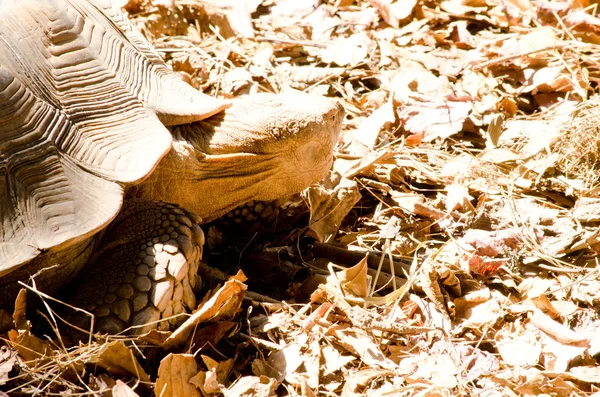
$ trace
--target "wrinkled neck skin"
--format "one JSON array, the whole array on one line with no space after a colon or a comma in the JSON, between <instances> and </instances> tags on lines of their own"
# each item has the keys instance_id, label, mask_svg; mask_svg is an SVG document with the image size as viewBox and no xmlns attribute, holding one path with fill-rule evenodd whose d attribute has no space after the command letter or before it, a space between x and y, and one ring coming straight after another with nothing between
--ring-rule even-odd
<instances>
[{"instance_id":1,"label":"wrinkled neck skin","mask_svg":"<svg viewBox=\"0 0 600 397\"><path fill-rule=\"evenodd\" d=\"M251 200L275 200L300 191L323 178L330 169L333 159L333 150L337 141L343 117L343 108L337 101L303 93L293 92L279 95L259 94L234 100L230 108L206 120L170 128L174 137L172 149L162 160L147 180L131 189L130 196L174 203L196 212L206 223Z\"/></svg>"}]
</instances>

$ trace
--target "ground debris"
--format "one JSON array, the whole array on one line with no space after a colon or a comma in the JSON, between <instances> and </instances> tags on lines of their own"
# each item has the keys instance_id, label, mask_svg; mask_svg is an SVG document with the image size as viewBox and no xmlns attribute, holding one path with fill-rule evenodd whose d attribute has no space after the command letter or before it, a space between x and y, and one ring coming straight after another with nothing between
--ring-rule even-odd
<instances>
[{"instance_id":1,"label":"ground debris","mask_svg":"<svg viewBox=\"0 0 600 397\"><path fill-rule=\"evenodd\" d=\"M96 336L74 347L29 325L23 301L13 316L0 310L1 329L8 329L0 348L0 395L63 395L162 396L351 396L374 395L415 396L525 395L570 396L596 395L600 381L600 274L597 267L600 248L600 132L600 16L592 1L332 0L230 0L128 0L119 3L166 61L185 81L208 94L230 98L253 93L296 89L337 98L347 110L331 176L321 185L312 187L278 214L278 226L284 231L266 240L256 236L217 252L228 240L216 226L210 228L220 269L202 270L209 292L184 326L173 332L153 332L133 338Z\"/></svg>"}]
</instances>

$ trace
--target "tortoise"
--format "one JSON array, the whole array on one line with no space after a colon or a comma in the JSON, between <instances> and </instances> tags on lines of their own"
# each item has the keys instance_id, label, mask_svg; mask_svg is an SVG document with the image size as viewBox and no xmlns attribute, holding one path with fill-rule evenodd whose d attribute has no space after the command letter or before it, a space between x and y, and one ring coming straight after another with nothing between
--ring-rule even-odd
<instances>
[{"instance_id":1,"label":"tortoise","mask_svg":"<svg viewBox=\"0 0 600 397\"><path fill-rule=\"evenodd\" d=\"M217 218L239 205L252 200L272 200L294 193L321 179L330 168L343 116L343 106L333 99L298 92L250 95L226 101L205 95L185 83L167 65L110 0L23 0L0 2L0 130L0 266L1 308L10 308L19 287L18 282L34 277L37 288L52 293L73 280L85 266L85 280L72 301L95 314L98 331L114 333L134 325L137 333L156 327L169 327L168 322L159 322L196 305L193 291L204 239L200 224Z\"/></svg>"}]
</instances>

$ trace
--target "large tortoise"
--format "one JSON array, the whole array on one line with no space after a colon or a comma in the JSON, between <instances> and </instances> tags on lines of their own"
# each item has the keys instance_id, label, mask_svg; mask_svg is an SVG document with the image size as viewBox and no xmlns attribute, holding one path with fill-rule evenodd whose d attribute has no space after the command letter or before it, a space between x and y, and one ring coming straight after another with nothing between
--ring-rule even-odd
<instances>
[{"instance_id":1,"label":"large tortoise","mask_svg":"<svg viewBox=\"0 0 600 397\"><path fill-rule=\"evenodd\" d=\"M248 200L272 200L299 191L323 177L329 168L344 112L339 102L302 93L256 95L227 102L206 96L189 86L172 73L147 42L110 0L0 0L0 199L0 307L9 308L22 281L34 276L38 288L51 292L73 279L86 263L87 281L73 300L95 314L99 331L116 332L129 326L157 322L194 305L193 286L204 237L198 224L218 217Z\"/></svg>"}]
</instances>

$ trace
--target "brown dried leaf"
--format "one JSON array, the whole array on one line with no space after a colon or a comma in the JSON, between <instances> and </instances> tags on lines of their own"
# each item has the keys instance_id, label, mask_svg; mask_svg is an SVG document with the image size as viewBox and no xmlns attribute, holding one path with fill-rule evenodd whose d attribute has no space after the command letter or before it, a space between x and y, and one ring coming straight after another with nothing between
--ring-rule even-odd
<instances>
[{"instance_id":1,"label":"brown dried leaf","mask_svg":"<svg viewBox=\"0 0 600 397\"><path fill-rule=\"evenodd\" d=\"M224 1L204 1L197 7L193 7L188 10L188 18L195 20L195 27L199 27L199 32L197 32L200 36L211 35L216 31L222 37L226 39L235 38L238 34L236 27L242 30L246 29L244 18L244 9L239 16L233 14L230 6ZM239 17L241 19L235 19Z\"/></svg>"},{"instance_id":2,"label":"brown dried leaf","mask_svg":"<svg viewBox=\"0 0 600 397\"><path fill-rule=\"evenodd\" d=\"M30 330L30 324L26 317L26 313L27 309L26 305L27 301L27 291L25 288L21 288L15 300L15 307L13 313L13 320L16 330Z\"/></svg>"},{"instance_id":3,"label":"brown dried leaf","mask_svg":"<svg viewBox=\"0 0 600 397\"><path fill-rule=\"evenodd\" d=\"M138 336L138 340L150 343L156 346L161 346L165 341L172 333L171 331L161 331L154 329L145 334Z\"/></svg>"},{"instance_id":4,"label":"brown dried leaf","mask_svg":"<svg viewBox=\"0 0 600 397\"><path fill-rule=\"evenodd\" d=\"M565 24L575 31L578 32L592 34L596 36L600 34L600 18L594 15L591 15L587 10L583 9L576 10L571 10L564 19Z\"/></svg>"},{"instance_id":5,"label":"brown dried leaf","mask_svg":"<svg viewBox=\"0 0 600 397\"><path fill-rule=\"evenodd\" d=\"M356 297L367 297L369 289L368 277L367 276L368 264L367 257L364 257L359 263L352 267L336 273L327 277L327 281L331 286L335 287L339 284L345 294Z\"/></svg>"},{"instance_id":6,"label":"brown dried leaf","mask_svg":"<svg viewBox=\"0 0 600 397\"><path fill-rule=\"evenodd\" d=\"M474 41L473 37L467 27L468 24L467 21L458 21L452 24L451 23L452 29L448 38L453 41L457 48L469 48L473 46Z\"/></svg>"},{"instance_id":7,"label":"brown dried leaf","mask_svg":"<svg viewBox=\"0 0 600 397\"><path fill-rule=\"evenodd\" d=\"M215 323L211 323L204 327L195 331L194 334L191 346L195 349L205 350L217 345L220 340L229 334L234 327L239 324L236 322L224 321L220 321Z\"/></svg>"},{"instance_id":8,"label":"brown dried leaf","mask_svg":"<svg viewBox=\"0 0 600 397\"><path fill-rule=\"evenodd\" d=\"M379 16L377 12L374 8L370 8L358 9L348 8L348 11L340 11L336 14L340 17L340 19L346 23L351 24L369 26L373 24L378 22Z\"/></svg>"},{"instance_id":9,"label":"brown dried leaf","mask_svg":"<svg viewBox=\"0 0 600 397\"><path fill-rule=\"evenodd\" d=\"M572 216L576 219L581 222L600 222L600 198L590 197L580 197L575 204L572 210Z\"/></svg>"},{"instance_id":10,"label":"brown dried leaf","mask_svg":"<svg viewBox=\"0 0 600 397\"><path fill-rule=\"evenodd\" d=\"M234 367L235 363L235 359L230 359L218 362L205 355L200 356L209 370L214 371L216 375L216 379L219 384L224 384Z\"/></svg>"},{"instance_id":11,"label":"brown dried leaf","mask_svg":"<svg viewBox=\"0 0 600 397\"><path fill-rule=\"evenodd\" d=\"M240 271L228 281L206 301L200 304L199 308L191 315L189 319L176 330L163 344L163 348L168 349L186 342L197 325L197 324L208 321L216 321L233 317L239 312L245 291L248 287L243 283L246 279L243 273Z\"/></svg>"},{"instance_id":12,"label":"brown dried leaf","mask_svg":"<svg viewBox=\"0 0 600 397\"><path fill-rule=\"evenodd\" d=\"M466 253L460 260L460 264L461 268L466 269L475 274L484 276L489 277L496 273L499 268L511 260L508 258L493 259L484 257L474 254L470 253Z\"/></svg>"},{"instance_id":13,"label":"brown dried leaf","mask_svg":"<svg viewBox=\"0 0 600 397\"><path fill-rule=\"evenodd\" d=\"M161 360L158 372L158 376L156 382L156 394L165 397L202 397L200 390L193 384L189 381L198 373L197 364L194 355L188 354L175 354L171 353Z\"/></svg>"},{"instance_id":14,"label":"brown dried leaf","mask_svg":"<svg viewBox=\"0 0 600 397\"><path fill-rule=\"evenodd\" d=\"M316 186L310 187L303 193L309 202L310 214L309 228L319 241L325 242L336 234L343 220L353 207L360 200L361 196L356 182L350 180L342 177L337 172L331 172L326 179Z\"/></svg>"},{"instance_id":15,"label":"brown dried leaf","mask_svg":"<svg viewBox=\"0 0 600 397\"><path fill-rule=\"evenodd\" d=\"M390 85L394 100L404 105L416 104L416 106L425 105L429 101L439 101L439 98L445 98L456 94L452 85L446 76L438 76L419 62L411 60L403 60L401 68L395 73Z\"/></svg>"},{"instance_id":16,"label":"brown dried leaf","mask_svg":"<svg viewBox=\"0 0 600 397\"><path fill-rule=\"evenodd\" d=\"M218 362L207 356L200 356L208 369L208 371L200 371L197 375L190 379L190 382L200 389L204 395L208 395L220 393L226 388L223 385L233 369L235 362L234 358L220 362Z\"/></svg>"},{"instance_id":17,"label":"brown dried leaf","mask_svg":"<svg viewBox=\"0 0 600 397\"><path fill-rule=\"evenodd\" d=\"M18 352L20 357L29 365L36 366L48 361L54 356L54 351L51 344L40 339L28 330L10 330L8 334L10 346Z\"/></svg>"},{"instance_id":18,"label":"brown dried leaf","mask_svg":"<svg viewBox=\"0 0 600 397\"><path fill-rule=\"evenodd\" d=\"M253 82L253 75L244 68L238 67L228 71L220 76L221 84L221 88L224 93L231 95L239 95L244 90L248 90L252 86Z\"/></svg>"},{"instance_id":19,"label":"brown dried leaf","mask_svg":"<svg viewBox=\"0 0 600 397\"><path fill-rule=\"evenodd\" d=\"M149 382L150 378L139 363L132 351L121 342L119 341L112 342L103 344L97 354L92 357L87 363L106 369L107 372L115 376L130 376L132 375L144 382Z\"/></svg>"},{"instance_id":20,"label":"brown dried leaf","mask_svg":"<svg viewBox=\"0 0 600 397\"><path fill-rule=\"evenodd\" d=\"M517 18L518 17L522 17L525 15L523 14L533 16L535 13L535 7L532 5L530 0L506 0L505 5L507 13L510 13L511 17Z\"/></svg>"},{"instance_id":21,"label":"brown dried leaf","mask_svg":"<svg viewBox=\"0 0 600 397\"><path fill-rule=\"evenodd\" d=\"M440 7L445 11L456 17L465 17L469 15L477 15L483 18L486 18L486 8L466 5L464 1L460 0L447 0L441 2Z\"/></svg>"},{"instance_id":22,"label":"brown dried leaf","mask_svg":"<svg viewBox=\"0 0 600 397\"><path fill-rule=\"evenodd\" d=\"M116 6L123 8L127 12L133 14L139 13L144 8L148 6L151 2L151 0L116 0Z\"/></svg>"},{"instance_id":23,"label":"brown dried leaf","mask_svg":"<svg viewBox=\"0 0 600 397\"><path fill-rule=\"evenodd\" d=\"M271 10L271 14L274 16L280 17L284 16L289 17L293 17L297 16L302 17L313 12L321 3L321 0L307 0L300 2L296 0L278 0L274 5Z\"/></svg>"},{"instance_id":24,"label":"brown dried leaf","mask_svg":"<svg viewBox=\"0 0 600 397\"><path fill-rule=\"evenodd\" d=\"M520 154L512 150L504 148L495 148L490 150L486 150L481 156L481 160L489 162L496 164L500 164L513 163L517 161L521 158Z\"/></svg>"},{"instance_id":25,"label":"brown dried leaf","mask_svg":"<svg viewBox=\"0 0 600 397\"><path fill-rule=\"evenodd\" d=\"M474 291L460 298L455 299L453 302L455 306L455 315L457 319L462 319L461 323L461 327L480 330L492 327L503 314L503 309L510 301L498 293L492 294L489 289L483 288L482 290Z\"/></svg>"},{"instance_id":26,"label":"brown dried leaf","mask_svg":"<svg viewBox=\"0 0 600 397\"><path fill-rule=\"evenodd\" d=\"M101 373L97 375L91 373L90 376L89 385L92 390L104 390L113 389L117 383L114 378L110 375L106 373Z\"/></svg>"},{"instance_id":27,"label":"brown dried leaf","mask_svg":"<svg viewBox=\"0 0 600 397\"><path fill-rule=\"evenodd\" d=\"M252 21L252 13L255 12L260 3L254 0L243 0L245 1L236 0L232 7L228 10L227 14L230 24L235 30L238 33L243 37L249 39L254 38L255 34Z\"/></svg>"}]
</instances>

